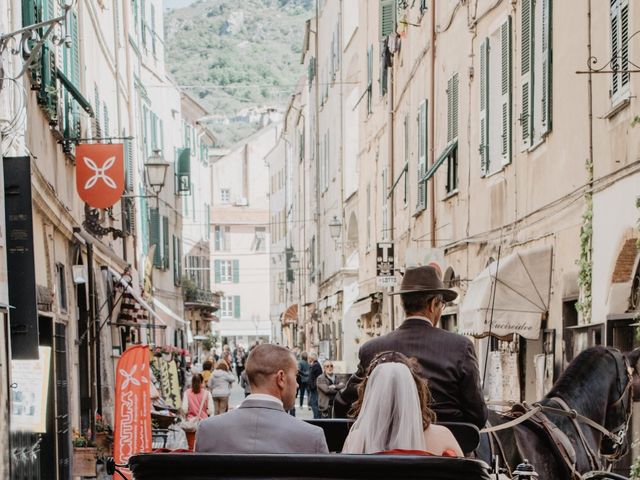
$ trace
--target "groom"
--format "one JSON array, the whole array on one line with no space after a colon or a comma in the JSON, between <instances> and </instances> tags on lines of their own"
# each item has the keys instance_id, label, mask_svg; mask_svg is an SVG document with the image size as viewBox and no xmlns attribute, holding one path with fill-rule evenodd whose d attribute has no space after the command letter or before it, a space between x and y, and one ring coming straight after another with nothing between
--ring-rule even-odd
<instances>
[{"instance_id":1,"label":"groom","mask_svg":"<svg viewBox=\"0 0 640 480\"><path fill-rule=\"evenodd\" d=\"M431 406L440 421L467 422L482 428L487 420L487 410L480 385L478 364L473 343L464 336L436 328L446 303L457 298L457 292L445 288L434 266L422 266L407 269L402 281L401 289L391 295L400 295L406 318L397 329L385 335L370 340L360 347L358 369L341 392L334 398L334 416L345 416L352 404L357 398L357 387L367 374L367 368L376 354L387 351L397 351L418 361L422 376L427 380L434 402Z\"/></svg>"}]
</instances>

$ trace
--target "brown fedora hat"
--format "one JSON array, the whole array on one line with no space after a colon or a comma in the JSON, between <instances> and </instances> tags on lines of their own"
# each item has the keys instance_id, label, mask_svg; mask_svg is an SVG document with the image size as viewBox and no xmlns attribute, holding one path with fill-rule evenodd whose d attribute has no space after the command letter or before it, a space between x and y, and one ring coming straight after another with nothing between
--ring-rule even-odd
<instances>
[{"instance_id":1,"label":"brown fedora hat","mask_svg":"<svg viewBox=\"0 0 640 480\"><path fill-rule=\"evenodd\" d=\"M449 302L455 299L459 295L456 291L445 288L443 283L436 269L432 265L416 267L407 269L401 282L400 290L390 293L390 295L395 295L418 292L423 292L433 294L441 294L445 302Z\"/></svg>"}]
</instances>

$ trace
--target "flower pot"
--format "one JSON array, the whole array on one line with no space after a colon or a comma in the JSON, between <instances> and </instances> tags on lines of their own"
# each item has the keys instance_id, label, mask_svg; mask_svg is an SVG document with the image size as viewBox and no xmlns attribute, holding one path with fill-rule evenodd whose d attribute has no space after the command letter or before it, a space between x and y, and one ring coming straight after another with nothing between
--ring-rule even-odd
<instances>
[{"instance_id":1,"label":"flower pot","mask_svg":"<svg viewBox=\"0 0 640 480\"><path fill-rule=\"evenodd\" d=\"M88 477L96 477L96 469L97 449L94 447L74 447L73 454L73 476Z\"/></svg>"},{"instance_id":2,"label":"flower pot","mask_svg":"<svg viewBox=\"0 0 640 480\"><path fill-rule=\"evenodd\" d=\"M110 455L112 450L112 440L109 435L105 430L101 432L96 432L95 437L95 443L97 448L101 453L106 455Z\"/></svg>"}]
</instances>

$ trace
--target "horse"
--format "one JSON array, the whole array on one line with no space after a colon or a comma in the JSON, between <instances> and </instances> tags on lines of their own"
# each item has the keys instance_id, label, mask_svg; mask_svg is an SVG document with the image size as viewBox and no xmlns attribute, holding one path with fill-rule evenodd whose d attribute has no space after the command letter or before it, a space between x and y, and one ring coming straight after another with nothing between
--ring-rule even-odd
<instances>
[{"instance_id":1,"label":"horse","mask_svg":"<svg viewBox=\"0 0 640 480\"><path fill-rule=\"evenodd\" d=\"M579 480L584 473L604 469L603 462L615 462L625 454L628 448L627 432L630 421L633 397L633 375L639 373L640 348L625 354L615 349L597 346L584 350L572 361L546 396L535 404L514 409L504 416L490 411L489 425L496 426L512 421L518 416L535 409L540 411L528 420L506 429L481 435L481 443L476 453L477 457L492 465L496 454L502 467L512 473L517 465L527 459L539 475L538 480ZM573 449L575 454L566 454ZM539 426L546 424L546 430Z\"/></svg>"}]
</instances>

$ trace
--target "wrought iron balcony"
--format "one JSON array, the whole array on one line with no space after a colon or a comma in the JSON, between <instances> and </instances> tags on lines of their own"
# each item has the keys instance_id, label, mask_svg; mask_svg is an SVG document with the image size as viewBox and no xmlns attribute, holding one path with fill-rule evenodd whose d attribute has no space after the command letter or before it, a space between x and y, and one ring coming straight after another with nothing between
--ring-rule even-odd
<instances>
[{"instance_id":1,"label":"wrought iron balcony","mask_svg":"<svg viewBox=\"0 0 640 480\"><path fill-rule=\"evenodd\" d=\"M220 295L205 289L195 288L189 288L184 291L184 295L185 307L206 308L211 309L211 311L215 311L219 309L220 305Z\"/></svg>"}]
</instances>

